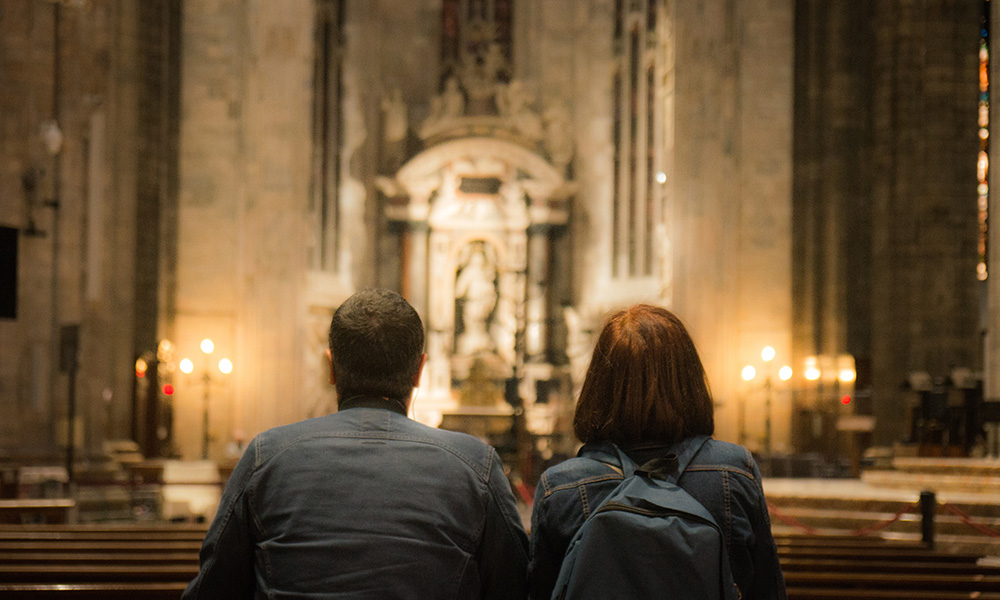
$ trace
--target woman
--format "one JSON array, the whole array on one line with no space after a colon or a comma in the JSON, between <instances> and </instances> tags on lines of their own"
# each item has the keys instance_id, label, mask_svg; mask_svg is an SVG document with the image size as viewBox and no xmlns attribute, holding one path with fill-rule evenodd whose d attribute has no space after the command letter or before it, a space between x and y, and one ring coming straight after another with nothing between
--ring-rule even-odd
<instances>
[{"instance_id":1,"label":"woman","mask_svg":"<svg viewBox=\"0 0 1000 600\"><path fill-rule=\"evenodd\" d=\"M605 457L610 442L623 450L637 465L668 454L673 445L695 436L714 434L713 405L704 370L692 340L679 318L665 309L647 305L637 305L612 315L598 339L580 394L574 420L574 433L584 444L578 456L546 470L536 490L532 519L529 575L532 599L550 599L566 549L578 528L623 479L619 469L594 457ZM785 599L786 593L772 535L758 467L749 452L740 446L709 439L694 457L677 483L708 509L725 535L733 576L744 600Z\"/></svg>"}]
</instances>

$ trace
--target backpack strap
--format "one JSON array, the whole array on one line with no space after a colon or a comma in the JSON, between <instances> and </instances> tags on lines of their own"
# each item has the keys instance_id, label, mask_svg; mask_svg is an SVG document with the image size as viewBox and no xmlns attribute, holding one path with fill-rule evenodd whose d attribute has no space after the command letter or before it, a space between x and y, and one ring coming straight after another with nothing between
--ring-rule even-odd
<instances>
[{"instance_id":1,"label":"backpack strap","mask_svg":"<svg viewBox=\"0 0 1000 600\"><path fill-rule=\"evenodd\" d=\"M709 436L699 435L679 442L672 447L666 456L652 459L638 467L616 444L614 447L622 468L623 476L627 478L635 474L646 477L664 480L676 485L681 476L693 459L710 438Z\"/></svg>"}]
</instances>

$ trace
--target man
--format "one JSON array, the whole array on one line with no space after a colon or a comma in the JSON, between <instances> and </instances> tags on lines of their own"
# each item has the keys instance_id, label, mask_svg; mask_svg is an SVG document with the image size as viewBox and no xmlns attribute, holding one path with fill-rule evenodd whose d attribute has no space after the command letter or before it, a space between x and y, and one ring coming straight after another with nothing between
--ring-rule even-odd
<instances>
[{"instance_id":1,"label":"man","mask_svg":"<svg viewBox=\"0 0 1000 600\"><path fill-rule=\"evenodd\" d=\"M348 298L333 315L329 336L330 382L337 388L339 412L263 432L249 444L226 486L218 512L206 536L201 552L201 570L183 595L188 599L257 598L483 599L525 597L527 541L503 467L495 450L469 435L426 427L406 417L426 356L422 353L424 334L419 316L401 296L384 290L364 290Z\"/></svg>"}]
</instances>

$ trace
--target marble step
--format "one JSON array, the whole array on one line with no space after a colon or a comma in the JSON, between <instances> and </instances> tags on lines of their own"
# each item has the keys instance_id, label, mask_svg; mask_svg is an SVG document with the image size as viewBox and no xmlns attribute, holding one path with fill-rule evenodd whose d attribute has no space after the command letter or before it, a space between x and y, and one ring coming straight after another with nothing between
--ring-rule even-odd
<instances>
[{"instance_id":1,"label":"marble step","mask_svg":"<svg viewBox=\"0 0 1000 600\"><path fill-rule=\"evenodd\" d=\"M920 492L918 488L905 489L875 486L865 481L849 479L803 480L797 479L764 479L764 489L771 511L772 527L776 533L803 533L805 526L825 535L850 534L870 530L872 535L889 538L916 540L921 539ZM985 556L1000 556L1000 538L988 534L1000 535L1000 495L949 491L939 491L936 498L938 503L935 515L935 537L938 545L947 551L971 552ZM909 510L892 523L885 524L905 509Z\"/></svg>"},{"instance_id":2,"label":"marble step","mask_svg":"<svg viewBox=\"0 0 1000 600\"><path fill-rule=\"evenodd\" d=\"M953 471L919 470L867 470L861 474L861 480L871 485L888 488L930 490L940 492L945 491L1000 495L1000 474L986 474L990 472L980 469L957 472Z\"/></svg>"}]
</instances>

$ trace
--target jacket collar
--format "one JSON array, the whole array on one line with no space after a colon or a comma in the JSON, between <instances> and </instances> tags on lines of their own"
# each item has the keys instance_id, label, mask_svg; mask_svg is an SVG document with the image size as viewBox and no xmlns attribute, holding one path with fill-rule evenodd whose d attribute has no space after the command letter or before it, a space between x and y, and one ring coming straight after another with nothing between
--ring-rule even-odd
<instances>
[{"instance_id":1,"label":"jacket collar","mask_svg":"<svg viewBox=\"0 0 1000 600\"><path fill-rule=\"evenodd\" d=\"M407 411L403 399L361 395L353 396L338 402L338 412L355 408L371 408L387 410L394 412L403 416L407 416Z\"/></svg>"}]
</instances>

